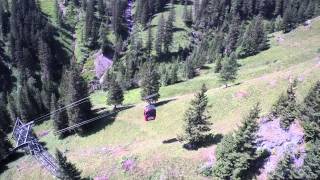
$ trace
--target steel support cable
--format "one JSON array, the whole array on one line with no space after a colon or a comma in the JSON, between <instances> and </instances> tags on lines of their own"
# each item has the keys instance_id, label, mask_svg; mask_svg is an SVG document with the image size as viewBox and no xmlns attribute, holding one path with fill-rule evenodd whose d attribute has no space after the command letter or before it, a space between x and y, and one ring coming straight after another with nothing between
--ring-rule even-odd
<instances>
[{"instance_id":1,"label":"steel support cable","mask_svg":"<svg viewBox=\"0 0 320 180\"><path fill-rule=\"evenodd\" d=\"M45 119L58 112L60 112L68 108L72 108L84 103L89 100L90 96L86 97L77 101L74 102L65 106L55 110L49 113L39 117L31 121L31 122L36 123L41 121Z\"/></svg>"},{"instance_id":2,"label":"steel support cable","mask_svg":"<svg viewBox=\"0 0 320 180\"><path fill-rule=\"evenodd\" d=\"M63 129L59 130L55 132L54 133L54 134L58 134L63 133L70 130L77 128L89 123L93 122L102 118L104 118L115 114L119 112L120 111L114 111L114 112L98 116L91 119L89 119L85 121L78 123Z\"/></svg>"}]
</instances>

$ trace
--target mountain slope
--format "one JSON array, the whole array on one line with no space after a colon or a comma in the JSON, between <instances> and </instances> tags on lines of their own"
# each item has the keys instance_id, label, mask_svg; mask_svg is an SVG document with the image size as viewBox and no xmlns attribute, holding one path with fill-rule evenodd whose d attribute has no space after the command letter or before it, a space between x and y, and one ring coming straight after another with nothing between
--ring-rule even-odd
<instances>
[{"instance_id":1,"label":"mountain slope","mask_svg":"<svg viewBox=\"0 0 320 180\"><path fill-rule=\"evenodd\" d=\"M320 79L320 17L312 20L311 28L302 26L288 34L276 33L271 36L271 48L255 56L240 60L241 66L237 82L239 84L226 89L222 88L218 80L218 75L213 73L213 64L202 70L200 76L192 80L171 86L161 88L161 101L168 100L158 107L158 116L156 121L148 123L143 121L143 108L145 104L140 101L139 89L130 91L125 95L127 104L135 104L135 106L118 114L114 122L107 126L108 120L103 120L96 123L98 127L96 133L83 138L76 136L69 137L61 142L51 134L41 140L47 143L48 150L53 152L55 148L65 150L68 157L82 170L84 174L93 177L110 177L110 179L158 179L162 177L193 179L204 179L197 172L198 167L204 163L212 160L215 146L201 149L197 151L189 151L182 149L181 144L173 140L181 130L183 123L183 114L193 96L193 92L199 89L202 83L206 83L209 89L208 94L210 106L209 110L212 117L214 134L224 134L236 128L243 115L259 100L264 114L268 112L273 104L282 92L286 90L289 80L297 77L299 81L298 90L298 100L300 101L314 82ZM25 156L17 161L9 164L10 169L0 176L0 179L53 179L48 173L40 168L30 157ZM96 108L105 107L105 93L98 92L92 95L93 104ZM51 122L47 122L35 128L38 134L52 127ZM129 170L123 167L122 162L127 162L129 159L131 163ZM164 144L164 140L172 140L174 143ZM25 165L31 161L31 165Z\"/></svg>"}]
</instances>

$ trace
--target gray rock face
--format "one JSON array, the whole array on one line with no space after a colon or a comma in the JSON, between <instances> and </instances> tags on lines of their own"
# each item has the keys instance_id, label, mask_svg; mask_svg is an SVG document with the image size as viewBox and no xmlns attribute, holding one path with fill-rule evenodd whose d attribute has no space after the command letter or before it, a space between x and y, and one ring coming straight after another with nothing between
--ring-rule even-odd
<instances>
[{"instance_id":1,"label":"gray rock face","mask_svg":"<svg viewBox=\"0 0 320 180\"><path fill-rule=\"evenodd\" d=\"M112 60L108 58L103 55L101 49L95 56L95 62L94 60L95 69L95 73L97 78L101 78L106 71L107 70L112 67L113 62Z\"/></svg>"},{"instance_id":2,"label":"gray rock face","mask_svg":"<svg viewBox=\"0 0 320 180\"><path fill-rule=\"evenodd\" d=\"M286 152L290 153L294 158L295 166L299 168L302 164L306 153L305 152L304 133L302 128L298 121L295 121L290 127L288 131L286 131L280 128L280 119L270 119L265 117L260 119L260 128L258 132L258 139L259 149L264 149L268 150L271 154L264 166L261 170L261 174L259 175L258 179L267 179L268 173L274 171L278 163L284 156Z\"/></svg>"}]
</instances>

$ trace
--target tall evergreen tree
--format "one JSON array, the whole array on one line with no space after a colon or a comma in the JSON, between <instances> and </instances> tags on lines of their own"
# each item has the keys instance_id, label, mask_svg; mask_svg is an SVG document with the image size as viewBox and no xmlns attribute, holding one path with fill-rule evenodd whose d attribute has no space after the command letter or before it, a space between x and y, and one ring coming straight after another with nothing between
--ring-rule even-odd
<instances>
[{"instance_id":1,"label":"tall evergreen tree","mask_svg":"<svg viewBox=\"0 0 320 180\"><path fill-rule=\"evenodd\" d=\"M146 62L143 67L141 85L141 89L142 87L141 93L141 97L142 99L147 96L153 95L154 94L158 94L158 96L154 97L154 99L152 100L157 101L160 97L159 93L160 83L160 77L157 71L156 67L154 63L154 62L149 61L151 62Z\"/></svg>"},{"instance_id":2,"label":"tall evergreen tree","mask_svg":"<svg viewBox=\"0 0 320 180\"><path fill-rule=\"evenodd\" d=\"M305 132L305 136L306 140L311 140L320 139L320 81L317 81L315 85L311 88L308 94L305 98L301 106L300 111L300 116L302 121L303 121Z\"/></svg>"},{"instance_id":3,"label":"tall evergreen tree","mask_svg":"<svg viewBox=\"0 0 320 180\"><path fill-rule=\"evenodd\" d=\"M296 179L295 176L294 171L295 173L295 169L293 165L294 164L293 159L289 153L286 153L284 157L278 164L274 172L269 175L269 179L272 180L283 180Z\"/></svg>"},{"instance_id":4,"label":"tall evergreen tree","mask_svg":"<svg viewBox=\"0 0 320 180\"><path fill-rule=\"evenodd\" d=\"M261 110L258 104L250 111L248 116L244 120L242 124L239 129L235 133L227 135L217 147L216 151L216 155L217 161L213 168L213 172L214 176L220 179L248 179L249 174L254 172L250 172L251 167L255 165L257 159L261 156L258 152L256 143L257 137L257 132L259 128L258 124L259 114Z\"/></svg>"},{"instance_id":5,"label":"tall evergreen tree","mask_svg":"<svg viewBox=\"0 0 320 180\"><path fill-rule=\"evenodd\" d=\"M146 45L147 52L149 57L151 56L153 45L153 40L152 31L151 24L148 28L148 36L147 40Z\"/></svg>"},{"instance_id":6,"label":"tall evergreen tree","mask_svg":"<svg viewBox=\"0 0 320 180\"><path fill-rule=\"evenodd\" d=\"M57 150L55 155L58 162L58 163L60 170L61 176L59 178L63 180L81 180L81 171L78 170L75 165L68 161L67 158L61 151Z\"/></svg>"},{"instance_id":7,"label":"tall evergreen tree","mask_svg":"<svg viewBox=\"0 0 320 180\"><path fill-rule=\"evenodd\" d=\"M245 33L240 47L238 51L239 51L239 56L241 57L245 57L257 54L259 52L268 48L267 34L266 33L264 29L263 19L262 19L261 15L253 20L247 28L246 32Z\"/></svg>"},{"instance_id":8,"label":"tall evergreen tree","mask_svg":"<svg viewBox=\"0 0 320 180\"><path fill-rule=\"evenodd\" d=\"M103 18L104 14L105 16L105 12L106 6L105 8L104 0L98 0L97 7L98 5L98 10L100 18L100 19Z\"/></svg>"},{"instance_id":9,"label":"tall evergreen tree","mask_svg":"<svg viewBox=\"0 0 320 180\"><path fill-rule=\"evenodd\" d=\"M226 88L228 86L228 82L234 82L237 76L238 67L237 58L235 54L234 53L229 56L231 57L225 57L223 61L222 62L222 67L220 73L220 77L222 82L225 83Z\"/></svg>"},{"instance_id":10,"label":"tall evergreen tree","mask_svg":"<svg viewBox=\"0 0 320 180\"><path fill-rule=\"evenodd\" d=\"M165 26L165 22L163 14L162 13L158 22L158 28L156 38L155 45L155 49L157 53L158 57L159 56L162 54L162 50L164 35Z\"/></svg>"},{"instance_id":11,"label":"tall evergreen tree","mask_svg":"<svg viewBox=\"0 0 320 180\"><path fill-rule=\"evenodd\" d=\"M98 36L98 23L94 13L95 13L95 1L93 0L91 0L87 2L86 14L85 21L85 33L86 45L91 48L94 48L94 45L95 47Z\"/></svg>"},{"instance_id":12,"label":"tall evergreen tree","mask_svg":"<svg viewBox=\"0 0 320 180\"><path fill-rule=\"evenodd\" d=\"M203 143L208 135L208 133L211 130L209 126L211 125L207 111L208 99L206 95L207 89L205 85L203 83L201 90L195 96L195 98L191 101L189 109L185 112L184 119L185 123L184 132L183 138L186 143L185 146L197 147L202 143Z\"/></svg>"},{"instance_id":13,"label":"tall evergreen tree","mask_svg":"<svg viewBox=\"0 0 320 180\"><path fill-rule=\"evenodd\" d=\"M72 64L70 68L66 73L66 78L64 79L68 81L64 82L65 83L66 83L67 90L63 92L68 96L63 97L65 98L65 104L70 104L74 102L78 101L81 99L89 97L88 91L87 89L87 85L85 81L80 75L79 69L76 64ZM90 101L86 101L86 102L79 105L73 108L67 110L68 115L69 125L74 125L86 120L92 117L92 113L91 108L92 106ZM85 129L84 125L76 129L77 134L83 135L85 130Z\"/></svg>"},{"instance_id":14,"label":"tall evergreen tree","mask_svg":"<svg viewBox=\"0 0 320 180\"><path fill-rule=\"evenodd\" d=\"M7 157L8 154L10 150L8 149L12 148L12 146L8 140L7 136L6 135L2 130L1 128L0 131L0 161Z\"/></svg>"},{"instance_id":15,"label":"tall evergreen tree","mask_svg":"<svg viewBox=\"0 0 320 180\"><path fill-rule=\"evenodd\" d=\"M293 8L290 2L289 4L284 11L283 20L283 29L284 33L288 33L289 32L295 28L295 22L296 24L295 20L294 16L295 16Z\"/></svg>"},{"instance_id":16,"label":"tall evergreen tree","mask_svg":"<svg viewBox=\"0 0 320 180\"><path fill-rule=\"evenodd\" d=\"M227 43L225 51L226 55L228 56L233 52L236 50L236 46L238 41L239 35L239 24L240 20L238 16L236 16L232 21L229 31L226 38L226 43Z\"/></svg>"},{"instance_id":17,"label":"tall evergreen tree","mask_svg":"<svg viewBox=\"0 0 320 180\"><path fill-rule=\"evenodd\" d=\"M167 53L169 52L169 49L173 42L173 31L175 19L175 7L172 5L168 18L168 19L165 24L164 31L165 29L163 36L163 40L164 52Z\"/></svg>"},{"instance_id":18,"label":"tall evergreen tree","mask_svg":"<svg viewBox=\"0 0 320 180\"><path fill-rule=\"evenodd\" d=\"M287 90L287 92L286 94L282 94L275 105L273 107L272 114L276 117L280 117L280 126L284 129L288 129L291 124L296 118L298 114L297 110L296 95L295 90L297 85L297 81L295 79L294 82L290 84Z\"/></svg>"},{"instance_id":19,"label":"tall evergreen tree","mask_svg":"<svg viewBox=\"0 0 320 180\"><path fill-rule=\"evenodd\" d=\"M57 100L57 99L55 94L52 94L51 101L51 112L56 112L52 114L50 118L53 122L55 131L59 131L60 130L68 127L68 119L67 112L65 111L60 111L59 109L63 108L63 104L62 100ZM59 133L58 136L59 138L63 138L67 135L64 133Z\"/></svg>"},{"instance_id":20,"label":"tall evergreen tree","mask_svg":"<svg viewBox=\"0 0 320 180\"><path fill-rule=\"evenodd\" d=\"M308 148L306 157L305 157L303 165L298 172L300 180L301 179L319 179L320 177L320 150L319 152L320 147L320 143L319 139L315 139L314 143L310 144L310 147Z\"/></svg>"},{"instance_id":21,"label":"tall evergreen tree","mask_svg":"<svg viewBox=\"0 0 320 180\"><path fill-rule=\"evenodd\" d=\"M110 105L114 105L115 110L117 107L117 105L121 105L124 99L123 92L117 81L113 80L112 79L109 85L108 93L107 98L107 104Z\"/></svg>"}]
</instances>

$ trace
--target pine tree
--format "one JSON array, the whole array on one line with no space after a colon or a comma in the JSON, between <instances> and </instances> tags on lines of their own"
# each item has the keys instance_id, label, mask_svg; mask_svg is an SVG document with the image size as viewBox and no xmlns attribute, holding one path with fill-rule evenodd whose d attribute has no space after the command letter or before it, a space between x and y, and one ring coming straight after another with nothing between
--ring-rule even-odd
<instances>
[{"instance_id":1,"label":"pine tree","mask_svg":"<svg viewBox=\"0 0 320 180\"><path fill-rule=\"evenodd\" d=\"M159 92L160 84L159 79L160 81L160 78L154 63L152 62L146 62L143 67L142 77L141 84L141 89L142 87L141 93L141 97L142 99L147 96L153 95L154 94L158 94L158 96L154 97L153 101L157 101L160 97Z\"/></svg>"},{"instance_id":2,"label":"pine tree","mask_svg":"<svg viewBox=\"0 0 320 180\"><path fill-rule=\"evenodd\" d=\"M149 58L150 57L152 52L153 42L152 30L151 25L149 25L148 30L148 36L146 44L146 47Z\"/></svg>"},{"instance_id":3,"label":"pine tree","mask_svg":"<svg viewBox=\"0 0 320 180\"><path fill-rule=\"evenodd\" d=\"M225 54L228 56L233 52L236 50L236 46L238 41L239 35L239 24L240 20L238 16L236 16L232 21L230 29L227 35L226 40L227 46L226 44Z\"/></svg>"},{"instance_id":4,"label":"pine tree","mask_svg":"<svg viewBox=\"0 0 320 180\"><path fill-rule=\"evenodd\" d=\"M79 69L76 64L72 64L66 75L67 76L66 81L67 91L63 91L69 96L65 96L65 102L66 104L70 104L84 98L89 97L88 91L87 89L87 85L85 81L80 75ZM71 126L82 122L92 117L92 113L91 108L92 106L90 101L89 100L73 108L67 110L69 123ZM77 134L83 135L85 130L85 125L80 127L76 129Z\"/></svg>"},{"instance_id":5,"label":"pine tree","mask_svg":"<svg viewBox=\"0 0 320 180\"><path fill-rule=\"evenodd\" d=\"M296 95L295 90L297 85L297 81L295 79L294 82L290 84L290 85L287 90L287 92L286 94L282 94L277 102L273 107L272 114L276 117L280 117L280 124L281 128L286 129L288 129L291 124L296 118L298 114L297 115L297 110Z\"/></svg>"},{"instance_id":6,"label":"pine tree","mask_svg":"<svg viewBox=\"0 0 320 180\"><path fill-rule=\"evenodd\" d=\"M236 55L234 53L229 56L231 57L225 57L222 62L222 67L220 73L220 77L222 82L225 83L225 86L228 87L228 82L234 82L237 76L238 66Z\"/></svg>"},{"instance_id":7,"label":"pine tree","mask_svg":"<svg viewBox=\"0 0 320 180\"><path fill-rule=\"evenodd\" d=\"M219 73L221 71L222 67L222 63L223 57L222 59L221 55L217 55L216 58L215 63L215 67L214 71L215 73Z\"/></svg>"},{"instance_id":8,"label":"pine tree","mask_svg":"<svg viewBox=\"0 0 320 180\"><path fill-rule=\"evenodd\" d=\"M211 131L210 127L211 123L209 121L210 117L208 115L207 111L208 99L206 95L207 89L205 85L203 83L201 90L196 94L194 99L191 101L189 109L185 112L184 119L185 123L184 132L183 138L185 142L185 146L197 147L201 145L209 134L207 133Z\"/></svg>"},{"instance_id":9,"label":"pine tree","mask_svg":"<svg viewBox=\"0 0 320 180\"><path fill-rule=\"evenodd\" d=\"M288 33L289 32L295 28L295 23L296 23L294 19L295 13L294 15L293 8L290 3L285 10L284 12L283 19L283 31L284 33Z\"/></svg>"},{"instance_id":10,"label":"pine tree","mask_svg":"<svg viewBox=\"0 0 320 180\"><path fill-rule=\"evenodd\" d=\"M86 45L90 48L94 48L94 45L95 47L98 36L98 23L94 14L95 12L95 1L91 0L87 2L86 14L85 21L85 33L84 31L86 41Z\"/></svg>"},{"instance_id":11,"label":"pine tree","mask_svg":"<svg viewBox=\"0 0 320 180\"><path fill-rule=\"evenodd\" d=\"M194 10L195 18L196 20L199 15L200 5L200 4L199 0L195 0L194 3Z\"/></svg>"},{"instance_id":12,"label":"pine tree","mask_svg":"<svg viewBox=\"0 0 320 180\"><path fill-rule=\"evenodd\" d=\"M163 40L164 52L167 53L169 52L169 49L173 42L173 31L175 19L175 10L174 6L172 6L169 14L168 19L165 24L164 29Z\"/></svg>"},{"instance_id":13,"label":"pine tree","mask_svg":"<svg viewBox=\"0 0 320 180\"><path fill-rule=\"evenodd\" d=\"M251 173L250 168L254 166L257 159L260 158L260 154L258 153L256 144L257 136L257 132L259 128L258 124L259 114L261 110L258 103L250 112L248 116L244 120L242 124L239 129L234 133L227 135L217 147L216 152L216 157L217 161L213 168L213 172L214 176L220 179L248 179L247 176Z\"/></svg>"},{"instance_id":14,"label":"pine tree","mask_svg":"<svg viewBox=\"0 0 320 180\"><path fill-rule=\"evenodd\" d=\"M82 0L81 3L81 4L83 11L86 11L87 5L87 0Z\"/></svg>"},{"instance_id":15,"label":"pine tree","mask_svg":"<svg viewBox=\"0 0 320 180\"><path fill-rule=\"evenodd\" d=\"M97 7L98 5L98 9L99 15L101 20L105 14L105 10L106 8L105 7L104 0L98 0Z\"/></svg>"},{"instance_id":16,"label":"pine tree","mask_svg":"<svg viewBox=\"0 0 320 180\"><path fill-rule=\"evenodd\" d=\"M59 178L63 180L81 180L81 171L78 170L75 165L68 161L66 156L62 154L62 152L57 149L55 155L58 162L59 168L60 168L60 172L61 174Z\"/></svg>"},{"instance_id":17,"label":"pine tree","mask_svg":"<svg viewBox=\"0 0 320 180\"><path fill-rule=\"evenodd\" d=\"M57 100L56 95L54 94L52 94L51 99L51 112L56 112L52 114L50 118L53 122L55 131L59 131L60 130L68 127L68 117L66 111L59 111L59 109L63 108L62 101L63 100ZM64 133L59 133L59 136L58 136L60 139L65 137L67 135Z\"/></svg>"},{"instance_id":18,"label":"pine tree","mask_svg":"<svg viewBox=\"0 0 320 180\"><path fill-rule=\"evenodd\" d=\"M121 105L124 99L123 92L117 81L113 80L112 79L109 85L108 93L107 98L107 104L110 105L114 105L115 110L117 107L117 105Z\"/></svg>"},{"instance_id":19,"label":"pine tree","mask_svg":"<svg viewBox=\"0 0 320 180\"><path fill-rule=\"evenodd\" d=\"M3 33L4 27L3 29L4 25L4 9L3 4L0 0L0 40L4 39L3 38L3 34L4 32Z\"/></svg>"},{"instance_id":20,"label":"pine tree","mask_svg":"<svg viewBox=\"0 0 320 180\"><path fill-rule=\"evenodd\" d=\"M156 51L158 56L160 56L162 53L162 47L164 38L164 34L165 26L164 17L162 13L158 22L158 28L155 44L155 49Z\"/></svg>"},{"instance_id":21,"label":"pine tree","mask_svg":"<svg viewBox=\"0 0 320 180\"><path fill-rule=\"evenodd\" d=\"M174 84L178 82L178 68L179 70L178 65L179 64L175 63L171 65L170 72L170 82L168 83L173 84Z\"/></svg>"},{"instance_id":22,"label":"pine tree","mask_svg":"<svg viewBox=\"0 0 320 180\"><path fill-rule=\"evenodd\" d=\"M269 179L272 180L284 180L295 179L294 173L295 171L293 164L294 163L292 158L290 154L288 152L284 157L278 164L274 172L269 175Z\"/></svg>"},{"instance_id":23,"label":"pine tree","mask_svg":"<svg viewBox=\"0 0 320 180\"><path fill-rule=\"evenodd\" d=\"M238 51L239 51L239 56L241 57L245 57L257 54L259 52L268 48L268 44L267 35L265 31L264 26L263 20L261 16L259 16L253 20L247 28L246 32L245 32L241 46Z\"/></svg>"},{"instance_id":24,"label":"pine tree","mask_svg":"<svg viewBox=\"0 0 320 180\"><path fill-rule=\"evenodd\" d=\"M0 161L7 157L8 153L9 153L9 149L12 148L12 147L10 143L7 138L6 134L1 130L3 129L0 129L0 138L1 136L0 141Z\"/></svg>"},{"instance_id":25,"label":"pine tree","mask_svg":"<svg viewBox=\"0 0 320 180\"><path fill-rule=\"evenodd\" d=\"M283 20L280 15L278 15L275 22L275 30L277 31L281 31L283 28Z\"/></svg>"},{"instance_id":26,"label":"pine tree","mask_svg":"<svg viewBox=\"0 0 320 180\"><path fill-rule=\"evenodd\" d=\"M305 132L305 136L306 140L311 140L320 139L320 113L319 115L320 109L320 81L317 81L315 85L311 88L308 94L305 98L301 106L300 111L300 116L302 121L303 121Z\"/></svg>"},{"instance_id":27,"label":"pine tree","mask_svg":"<svg viewBox=\"0 0 320 180\"><path fill-rule=\"evenodd\" d=\"M320 150L319 152L320 146L320 142L318 138L313 144L310 144L310 146L307 151L307 154L304 160L303 166L301 167L301 171L299 172L300 176L300 179L319 179L320 177Z\"/></svg>"}]
</instances>

